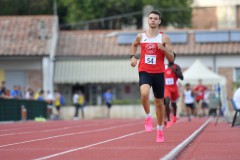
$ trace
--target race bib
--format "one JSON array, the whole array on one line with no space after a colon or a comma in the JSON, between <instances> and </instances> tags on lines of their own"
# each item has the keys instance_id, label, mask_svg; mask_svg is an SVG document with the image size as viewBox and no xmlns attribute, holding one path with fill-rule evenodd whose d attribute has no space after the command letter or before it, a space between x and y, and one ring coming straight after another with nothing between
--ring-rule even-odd
<instances>
[{"instance_id":1,"label":"race bib","mask_svg":"<svg viewBox=\"0 0 240 160\"><path fill-rule=\"evenodd\" d=\"M156 63L156 55L145 55L145 62L146 64L150 64L155 65Z\"/></svg>"},{"instance_id":2,"label":"race bib","mask_svg":"<svg viewBox=\"0 0 240 160\"><path fill-rule=\"evenodd\" d=\"M174 82L173 78L166 78L165 80L165 84L168 85L173 85L174 83Z\"/></svg>"}]
</instances>

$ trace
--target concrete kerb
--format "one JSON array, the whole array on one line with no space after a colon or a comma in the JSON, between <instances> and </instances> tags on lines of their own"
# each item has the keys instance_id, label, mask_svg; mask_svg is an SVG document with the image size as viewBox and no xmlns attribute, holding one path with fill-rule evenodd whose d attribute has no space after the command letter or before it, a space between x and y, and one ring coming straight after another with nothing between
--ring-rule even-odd
<instances>
[{"instance_id":1,"label":"concrete kerb","mask_svg":"<svg viewBox=\"0 0 240 160\"><path fill-rule=\"evenodd\" d=\"M163 157L159 159L161 160L174 160L179 153L193 140L196 136L198 136L209 123L212 119L212 117L211 117L207 119L204 124L200 126L197 130L186 139L178 145L167 154Z\"/></svg>"},{"instance_id":2,"label":"concrete kerb","mask_svg":"<svg viewBox=\"0 0 240 160\"><path fill-rule=\"evenodd\" d=\"M110 118L145 118L146 115L145 114L143 107L140 105L113 105L110 111ZM105 105L102 105L98 106L87 106L84 108L85 118L86 119L91 119L108 118L107 115L107 108ZM75 107L73 106L65 106L61 108L60 115L61 113L60 118L63 120L72 120L75 112ZM153 105L151 105L151 112L154 118L155 116L155 106ZM57 114L57 112L55 108L53 110L53 114ZM80 110L79 108L79 119L81 119L81 115Z\"/></svg>"}]
</instances>

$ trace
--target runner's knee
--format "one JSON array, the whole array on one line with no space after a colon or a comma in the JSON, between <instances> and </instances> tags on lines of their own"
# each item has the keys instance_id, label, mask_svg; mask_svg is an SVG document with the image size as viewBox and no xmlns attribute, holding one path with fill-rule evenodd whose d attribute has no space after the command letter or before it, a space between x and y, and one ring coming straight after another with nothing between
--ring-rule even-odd
<instances>
[{"instance_id":1,"label":"runner's knee","mask_svg":"<svg viewBox=\"0 0 240 160\"><path fill-rule=\"evenodd\" d=\"M141 93L141 98L144 99L148 99L149 98L149 94L147 93Z\"/></svg>"},{"instance_id":2,"label":"runner's knee","mask_svg":"<svg viewBox=\"0 0 240 160\"><path fill-rule=\"evenodd\" d=\"M165 106L169 106L170 102L170 98L169 97L165 97L167 98L164 98L164 102Z\"/></svg>"},{"instance_id":3,"label":"runner's knee","mask_svg":"<svg viewBox=\"0 0 240 160\"><path fill-rule=\"evenodd\" d=\"M155 99L155 103L156 107L161 107L159 108L164 107L164 99Z\"/></svg>"}]
</instances>

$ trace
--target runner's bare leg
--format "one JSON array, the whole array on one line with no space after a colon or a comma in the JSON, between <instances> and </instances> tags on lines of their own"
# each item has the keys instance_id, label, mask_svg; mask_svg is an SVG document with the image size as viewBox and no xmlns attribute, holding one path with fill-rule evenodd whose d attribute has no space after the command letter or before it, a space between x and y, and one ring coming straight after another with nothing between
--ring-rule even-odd
<instances>
[{"instance_id":1,"label":"runner's bare leg","mask_svg":"<svg viewBox=\"0 0 240 160\"><path fill-rule=\"evenodd\" d=\"M159 126L163 125L164 117L165 113L164 98L158 99L159 98L154 98L154 100L156 108L156 113L158 125L161 125Z\"/></svg>"},{"instance_id":2,"label":"runner's bare leg","mask_svg":"<svg viewBox=\"0 0 240 160\"><path fill-rule=\"evenodd\" d=\"M141 98L141 102L143 107L146 114L149 114L150 112L150 102L149 98L150 86L148 84L144 84L140 86Z\"/></svg>"}]
</instances>

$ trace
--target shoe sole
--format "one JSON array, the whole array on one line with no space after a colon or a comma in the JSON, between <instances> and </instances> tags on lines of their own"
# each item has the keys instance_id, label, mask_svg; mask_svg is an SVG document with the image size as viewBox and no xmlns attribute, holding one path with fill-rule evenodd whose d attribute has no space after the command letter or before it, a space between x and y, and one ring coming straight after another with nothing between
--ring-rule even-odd
<instances>
[{"instance_id":1,"label":"shoe sole","mask_svg":"<svg viewBox=\"0 0 240 160\"><path fill-rule=\"evenodd\" d=\"M161 143L165 141L166 140L156 140L157 143Z\"/></svg>"},{"instance_id":2,"label":"shoe sole","mask_svg":"<svg viewBox=\"0 0 240 160\"><path fill-rule=\"evenodd\" d=\"M147 129L145 128L146 133L147 132L151 132L152 131L152 127L151 129Z\"/></svg>"}]
</instances>

